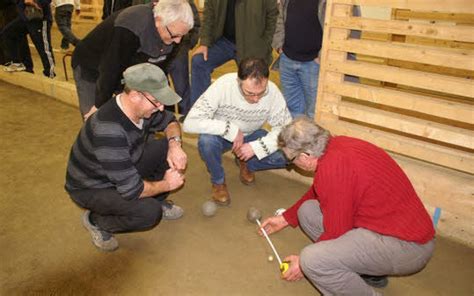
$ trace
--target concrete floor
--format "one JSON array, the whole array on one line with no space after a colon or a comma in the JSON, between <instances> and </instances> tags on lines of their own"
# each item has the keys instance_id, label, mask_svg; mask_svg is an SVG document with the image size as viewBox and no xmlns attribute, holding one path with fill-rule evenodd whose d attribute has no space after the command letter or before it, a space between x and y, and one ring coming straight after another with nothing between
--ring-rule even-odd
<instances>
[{"instance_id":1,"label":"concrete floor","mask_svg":"<svg viewBox=\"0 0 474 296\"><path fill-rule=\"evenodd\" d=\"M189 156L189 165L185 187L170 197L185 209L185 216L179 221L165 221L151 231L117 235L121 247L115 253L101 253L91 244L89 235L80 224L81 209L75 206L63 189L65 168L70 147L81 125L77 110L39 94L0 81L0 137L1 141L0 166L1 173L0 184L0 295L319 295L306 280L290 283L280 280L276 262L266 261L271 251L264 239L256 235L256 227L245 219L249 206L256 206L269 216L276 208L288 206L305 191L307 186L268 172L257 173L257 184L253 187L242 186L238 179L238 170L229 157L225 159L228 183L233 199L232 207L220 209L215 217L207 218L200 213L200 206L211 194L206 170L197 153L195 146L187 144L185 149ZM387 295L474 295L474 250L439 237L435 254L426 268L416 275L400 278L390 278L389 286L382 291ZM287 229L273 236L273 241L282 256L295 253L310 242L299 230Z\"/></svg>"}]
</instances>

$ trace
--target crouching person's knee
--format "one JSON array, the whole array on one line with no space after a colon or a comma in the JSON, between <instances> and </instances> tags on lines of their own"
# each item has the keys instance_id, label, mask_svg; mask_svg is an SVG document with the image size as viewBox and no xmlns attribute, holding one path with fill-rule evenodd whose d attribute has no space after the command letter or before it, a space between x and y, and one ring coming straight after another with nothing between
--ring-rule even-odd
<instances>
[{"instance_id":1,"label":"crouching person's knee","mask_svg":"<svg viewBox=\"0 0 474 296\"><path fill-rule=\"evenodd\" d=\"M301 251L300 258L300 265L301 269L307 278L315 285L319 287L324 284L325 278L331 274L334 271L330 258L331 255L326 252L324 247L320 247L320 242L306 247Z\"/></svg>"},{"instance_id":2,"label":"crouching person's knee","mask_svg":"<svg viewBox=\"0 0 474 296\"><path fill-rule=\"evenodd\" d=\"M160 202L152 198L147 198L142 201L139 210L135 212L135 216L131 218L131 227L135 230L146 230L152 228L157 225L161 221L163 212L162 213L162 208Z\"/></svg>"}]
</instances>

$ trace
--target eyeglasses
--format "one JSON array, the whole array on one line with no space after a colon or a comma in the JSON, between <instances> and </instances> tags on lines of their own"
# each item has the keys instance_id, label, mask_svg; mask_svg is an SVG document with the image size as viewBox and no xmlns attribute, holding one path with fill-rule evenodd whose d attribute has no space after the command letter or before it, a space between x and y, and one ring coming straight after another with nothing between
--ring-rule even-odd
<instances>
[{"instance_id":1,"label":"eyeglasses","mask_svg":"<svg viewBox=\"0 0 474 296\"><path fill-rule=\"evenodd\" d=\"M165 25L165 27L167 31L170 36L171 39L181 38L184 36L180 35L173 35L173 34L169 29L167 25Z\"/></svg>"},{"instance_id":2,"label":"eyeglasses","mask_svg":"<svg viewBox=\"0 0 474 296\"><path fill-rule=\"evenodd\" d=\"M269 85L267 85L265 90L259 93L254 93L248 92L242 88L242 82L239 82L239 89L241 93L244 97L254 97L261 98L267 95L269 91L268 86Z\"/></svg>"},{"instance_id":3,"label":"eyeglasses","mask_svg":"<svg viewBox=\"0 0 474 296\"><path fill-rule=\"evenodd\" d=\"M160 106L157 105L156 102L148 98L143 92L139 91L136 91L139 93L149 101L154 107L158 109Z\"/></svg>"},{"instance_id":4,"label":"eyeglasses","mask_svg":"<svg viewBox=\"0 0 474 296\"><path fill-rule=\"evenodd\" d=\"M303 153L299 153L295 155L295 156L290 159L288 159L289 163L293 163L296 159L297 158L302 154L307 155L305 156L309 156L309 154L307 153L301 152Z\"/></svg>"}]
</instances>

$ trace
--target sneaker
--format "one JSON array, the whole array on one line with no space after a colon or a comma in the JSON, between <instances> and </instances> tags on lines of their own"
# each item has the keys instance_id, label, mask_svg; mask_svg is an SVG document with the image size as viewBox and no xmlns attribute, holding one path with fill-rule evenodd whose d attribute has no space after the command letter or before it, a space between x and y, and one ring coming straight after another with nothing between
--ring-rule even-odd
<instances>
[{"instance_id":1,"label":"sneaker","mask_svg":"<svg viewBox=\"0 0 474 296\"><path fill-rule=\"evenodd\" d=\"M367 284L370 286L377 288L383 288L387 286L388 284L388 280L386 276L380 276L364 275L360 275L361 277L365 282Z\"/></svg>"},{"instance_id":2,"label":"sneaker","mask_svg":"<svg viewBox=\"0 0 474 296\"><path fill-rule=\"evenodd\" d=\"M167 220L174 220L178 219L182 217L184 213L184 210L180 207L176 205L174 205L173 201L169 200L164 200L162 206L162 211L163 211L162 215L162 219Z\"/></svg>"},{"instance_id":3,"label":"sneaker","mask_svg":"<svg viewBox=\"0 0 474 296\"><path fill-rule=\"evenodd\" d=\"M98 248L103 251L109 252L114 251L119 248L118 242L113 235L105 231L101 230L90 222L90 213L92 213L88 210L82 215L82 223L85 228L90 232L92 239L93 244Z\"/></svg>"},{"instance_id":4,"label":"sneaker","mask_svg":"<svg viewBox=\"0 0 474 296\"><path fill-rule=\"evenodd\" d=\"M26 68L23 63L16 63L10 62L4 65L4 71L9 72L14 72L25 71L26 69Z\"/></svg>"}]
</instances>

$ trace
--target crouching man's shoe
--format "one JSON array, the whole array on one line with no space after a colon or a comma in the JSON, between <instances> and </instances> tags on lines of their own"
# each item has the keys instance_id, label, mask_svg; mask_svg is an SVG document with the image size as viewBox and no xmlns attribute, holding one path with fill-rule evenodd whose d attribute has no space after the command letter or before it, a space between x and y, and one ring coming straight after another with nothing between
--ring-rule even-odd
<instances>
[{"instance_id":1,"label":"crouching man's shoe","mask_svg":"<svg viewBox=\"0 0 474 296\"><path fill-rule=\"evenodd\" d=\"M162 213L162 219L167 220L175 220L181 218L184 214L184 210L180 207L174 204L173 201L169 200L164 200L162 206L163 215Z\"/></svg>"},{"instance_id":2,"label":"crouching man's shoe","mask_svg":"<svg viewBox=\"0 0 474 296\"><path fill-rule=\"evenodd\" d=\"M220 205L227 206L229 205L231 201L229 192L228 192L226 184L225 183L223 184L212 184L212 197L215 202Z\"/></svg>"},{"instance_id":3,"label":"crouching man's shoe","mask_svg":"<svg viewBox=\"0 0 474 296\"><path fill-rule=\"evenodd\" d=\"M92 239L93 244L100 250L109 252L114 251L119 248L118 242L111 233L102 230L98 227L92 224L90 220L90 213L92 213L88 210L82 215L82 223L85 228L89 231Z\"/></svg>"},{"instance_id":4,"label":"crouching man's shoe","mask_svg":"<svg viewBox=\"0 0 474 296\"><path fill-rule=\"evenodd\" d=\"M248 169L247 164L245 161L238 160L239 164L240 172L240 179L243 184L248 185L253 185L255 182L255 174Z\"/></svg>"}]
</instances>

